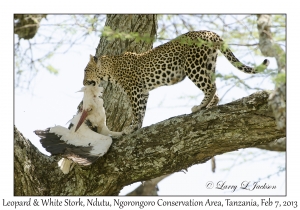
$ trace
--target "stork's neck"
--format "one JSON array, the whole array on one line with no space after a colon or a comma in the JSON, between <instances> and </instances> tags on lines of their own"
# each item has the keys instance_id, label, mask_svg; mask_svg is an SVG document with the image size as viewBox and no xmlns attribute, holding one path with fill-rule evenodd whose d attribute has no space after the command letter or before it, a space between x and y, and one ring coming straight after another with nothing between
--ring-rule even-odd
<instances>
[{"instance_id":1,"label":"stork's neck","mask_svg":"<svg viewBox=\"0 0 300 210\"><path fill-rule=\"evenodd\" d=\"M106 124L106 118L105 111L103 107L98 107L97 109L91 112L87 118L87 120L85 120L90 122L87 122L87 123L91 122L90 123L92 127L97 128L98 132L101 131L102 127L102 125Z\"/></svg>"}]
</instances>

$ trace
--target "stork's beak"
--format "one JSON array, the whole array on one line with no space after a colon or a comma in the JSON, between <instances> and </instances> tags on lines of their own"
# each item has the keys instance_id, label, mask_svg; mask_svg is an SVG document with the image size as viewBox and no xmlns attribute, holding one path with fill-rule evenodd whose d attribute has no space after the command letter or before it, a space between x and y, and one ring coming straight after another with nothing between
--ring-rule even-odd
<instances>
[{"instance_id":1,"label":"stork's beak","mask_svg":"<svg viewBox=\"0 0 300 210\"><path fill-rule=\"evenodd\" d=\"M84 110L83 109L81 117L76 127L75 132L76 132L85 120L88 114L88 111Z\"/></svg>"}]
</instances>

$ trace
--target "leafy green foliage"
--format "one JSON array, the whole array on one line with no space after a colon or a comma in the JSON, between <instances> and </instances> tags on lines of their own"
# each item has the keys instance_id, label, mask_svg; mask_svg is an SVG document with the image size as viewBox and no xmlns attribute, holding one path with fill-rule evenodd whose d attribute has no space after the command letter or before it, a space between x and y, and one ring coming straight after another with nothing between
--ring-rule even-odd
<instances>
[{"instance_id":1,"label":"leafy green foliage","mask_svg":"<svg viewBox=\"0 0 300 210\"><path fill-rule=\"evenodd\" d=\"M103 36L107 37L108 40L112 40L116 39L127 40L125 39L133 40L136 42L145 41L148 43L150 43L154 41L151 37L150 34L144 34L142 35L137 32L126 33L112 30L110 27L105 26L101 31Z\"/></svg>"},{"instance_id":2,"label":"leafy green foliage","mask_svg":"<svg viewBox=\"0 0 300 210\"><path fill-rule=\"evenodd\" d=\"M282 73L279 73L271 79L273 80L273 81L276 85L277 86L282 85L280 84L286 83L286 76L285 72L280 72Z\"/></svg>"},{"instance_id":3,"label":"leafy green foliage","mask_svg":"<svg viewBox=\"0 0 300 210\"><path fill-rule=\"evenodd\" d=\"M59 71L51 65L49 65L46 67L49 72L53 74L57 75Z\"/></svg>"}]
</instances>

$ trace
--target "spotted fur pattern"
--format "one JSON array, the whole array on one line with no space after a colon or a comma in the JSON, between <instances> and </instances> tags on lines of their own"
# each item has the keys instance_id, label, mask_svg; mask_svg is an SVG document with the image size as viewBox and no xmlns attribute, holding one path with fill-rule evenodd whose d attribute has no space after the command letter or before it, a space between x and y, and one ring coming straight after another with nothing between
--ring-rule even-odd
<instances>
[{"instance_id":1,"label":"spotted fur pattern","mask_svg":"<svg viewBox=\"0 0 300 210\"><path fill-rule=\"evenodd\" d=\"M187 76L197 87L203 91L205 95L200 105L192 107L192 113L204 108L208 108L214 106L218 103L219 99L216 92L216 86L214 78L217 56L217 50L221 51L233 66L246 73L253 74L263 70L268 66L269 62L266 58L262 64L254 68L242 64L234 55L228 47L226 47L222 39L216 33L209 31L193 31L182 35L171 41L157 47L144 53L139 54L128 52L122 55L114 56L102 56L99 58L91 57L85 71L83 84L86 85L95 82L99 83L102 80L106 80L121 86L130 99L131 104L134 114L134 118L130 132L131 132L141 127L145 112L149 91L161 86L175 84L181 81Z\"/></svg>"}]
</instances>

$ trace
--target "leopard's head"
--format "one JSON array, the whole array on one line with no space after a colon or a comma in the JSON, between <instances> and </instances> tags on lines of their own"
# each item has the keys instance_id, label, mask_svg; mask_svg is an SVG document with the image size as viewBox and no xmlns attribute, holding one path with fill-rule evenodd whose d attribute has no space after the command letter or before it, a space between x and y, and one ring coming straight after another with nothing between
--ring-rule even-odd
<instances>
[{"instance_id":1,"label":"leopard's head","mask_svg":"<svg viewBox=\"0 0 300 210\"><path fill-rule=\"evenodd\" d=\"M83 85L90 85L100 84L101 79L102 80L104 76L101 76L100 68L101 68L99 63L98 62L98 58L95 56L90 55L90 59L84 71L84 76Z\"/></svg>"}]
</instances>

